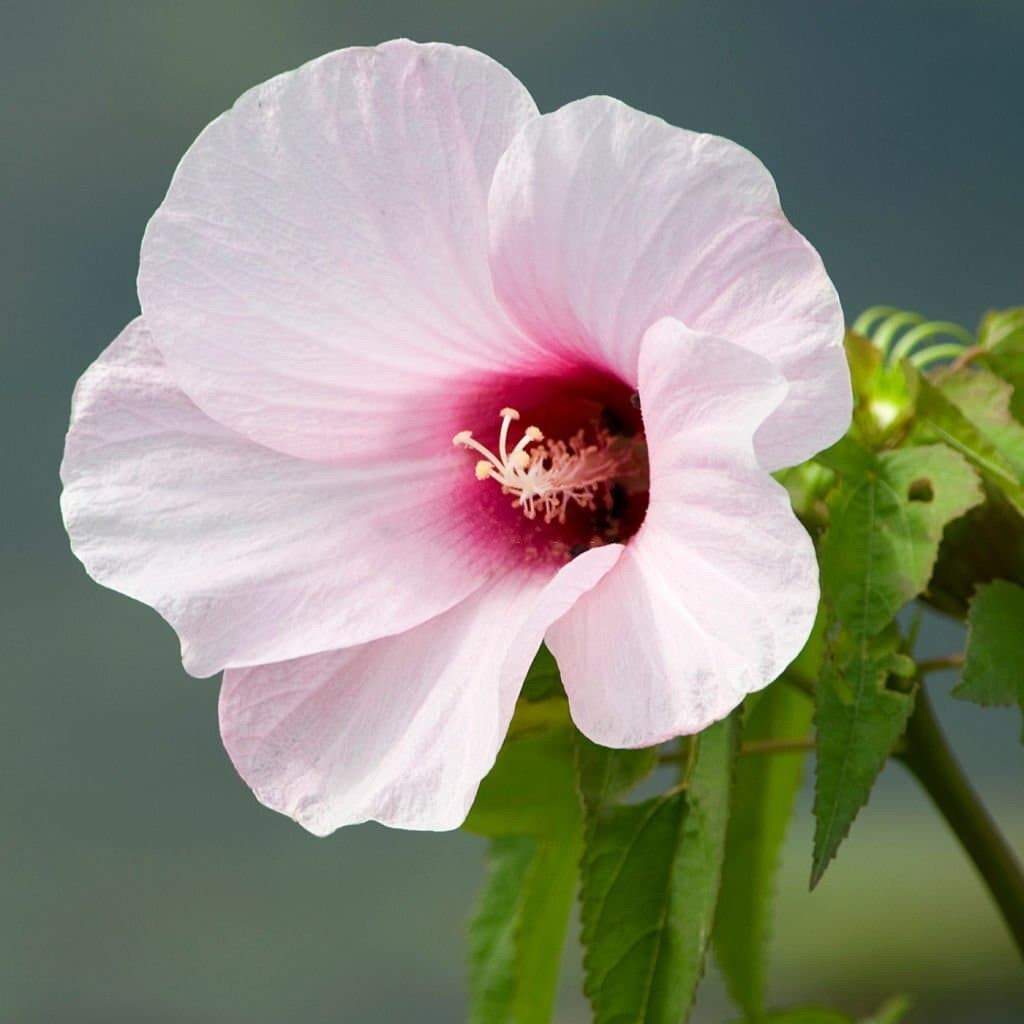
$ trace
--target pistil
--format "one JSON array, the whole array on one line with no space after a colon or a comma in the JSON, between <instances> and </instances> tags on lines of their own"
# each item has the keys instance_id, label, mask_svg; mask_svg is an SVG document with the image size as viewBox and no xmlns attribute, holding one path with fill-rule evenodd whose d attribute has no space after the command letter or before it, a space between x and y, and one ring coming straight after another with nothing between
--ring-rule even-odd
<instances>
[{"instance_id":1,"label":"pistil","mask_svg":"<svg viewBox=\"0 0 1024 1024\"><path fill-rule=\"evenodd\" d=\"M510 426L521 417L514 408L502 408L497 455L474 438L471 431L460 431L453 439L453 443L483 456L475 465L477 480L493 480L501 486L503 493L514 495L514 503L530 521L542 515L545 523L565 523L568 509L572 504L596 512L599 493L607 511L615 504L615 487L624 487L628 491L646 489L646 451L642 440L616 435L598 423L591 426L592 439L588 444L586 428L581 428L567 441L546 439L538 427L529 425L510 452L508 445Z\"/></svg>"}]
</instances>

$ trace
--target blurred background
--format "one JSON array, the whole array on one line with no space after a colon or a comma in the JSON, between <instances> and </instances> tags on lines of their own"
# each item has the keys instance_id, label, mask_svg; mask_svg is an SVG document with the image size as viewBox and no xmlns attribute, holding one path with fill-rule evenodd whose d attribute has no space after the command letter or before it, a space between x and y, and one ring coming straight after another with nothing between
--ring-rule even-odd
<instances>
[{"instance_id":1,"label":"blurred background","mask_svg":"<svg viewBox=\"0 0 1024 1024\"><path fill-rule=\"evenodd\" d=\"M140 238L181 154L203 126L250 86L330 49L403 35L471 44L501 60L527 84L544 111L583 95L606 92L682 126L724 134L753 149L774 172L791 219L822 252L851 318L866 305L887 302L973 325L985 308L1024 303L1024 5L1016 0L771 0L515 0L331 0L323 2L130 2L5 0L0 8L0 304L5 325L0 383L0 644L2 648L0 903L0 1019L4 1022L452 1022L464 1016L463 929L483 867L483 842L463 834L415 835L365 825L320 841L258 805L233 772L216 735L216 680L192 680L179 668L176 639L152 611L90 583L68 549L59 518L57 473L72 386L83 369L137 312L134 282ZM807 895L811 828L806 798L784 858L772 989L777 1003L820 1002L864 1012L894 990L914 995L916 1022L1007 1022L1024 1020L1024 976L983 888L923 798L892 766L819 890ZM1018 721L946 700L950 679L932 683L955 745L1010 834L1024 844ZM732 1014L713 976L696 1012L698 1024L718 1024ZM572 949L559 1020L586 1022ZM929 622L923 646L936 655L959 648L955 630Z\"/></svg>"}]
</instances>

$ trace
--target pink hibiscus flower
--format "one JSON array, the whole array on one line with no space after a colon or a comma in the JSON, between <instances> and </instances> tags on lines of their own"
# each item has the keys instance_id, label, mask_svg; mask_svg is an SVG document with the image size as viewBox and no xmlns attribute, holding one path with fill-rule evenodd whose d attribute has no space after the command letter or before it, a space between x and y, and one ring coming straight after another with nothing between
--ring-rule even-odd
<instances>
[{"instance_id":1,"label":"pink hibiscus flower","mask_svg":"<svg viewBox=\"0 0 1024 1024\"><path fill-rule=\"evenodd\" d=\"M252 89L202 133L183 159L143 241L139 282L142 313L87 371L77 387L62 473L64 517L74 550L95 580L154 606L180 634L184 667L199 676L225 669L220 704L222 736L233 763L261 800L318 834L368 819L412 829L459 826L500 746L528 666L543 639L557 658L575 723L598 744L639 747L705 728L776 677L808 637L819 596L814 550L770 471L804 460L842 435L851 413L840 304L815 250L785 221L771 176L753 155L728 140L678 129L606 97L590 97L541 116L523 86L506 69L472 49L399 41L333 53Z\"/></svg>"}]
</instances>

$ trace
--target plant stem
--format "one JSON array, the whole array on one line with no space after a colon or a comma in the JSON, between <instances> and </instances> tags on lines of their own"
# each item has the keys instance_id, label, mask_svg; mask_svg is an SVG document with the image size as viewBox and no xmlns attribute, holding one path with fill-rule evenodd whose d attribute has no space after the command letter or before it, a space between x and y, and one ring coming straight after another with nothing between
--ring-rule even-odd
<instances>
[{"instance_id":1,"label":"plant stem","mask_svg":"<svg viewBox=\"0 0 1024 1024\"><path fill-rule=\"evenodd\" d=\"M936 718L923 685L918 692L915 708L908 722L905 748L897 755L922 785L972 860L989 890L1020 952L1024 958L1024 874L1019 861L981 802L955 758Z\"/></svg>"},{"instance_id":2,"label":"plant stem","mask_svg":"<svg viewBox=\"0 0 1024 1024\"><path fill-rule=\"evenodd\" d=\"M928 659L923 659L917 662L917 671L921 675L952 668L958 668L963 666L965 659L965 655L961 653Z\"/></svg>"}]
</instances>

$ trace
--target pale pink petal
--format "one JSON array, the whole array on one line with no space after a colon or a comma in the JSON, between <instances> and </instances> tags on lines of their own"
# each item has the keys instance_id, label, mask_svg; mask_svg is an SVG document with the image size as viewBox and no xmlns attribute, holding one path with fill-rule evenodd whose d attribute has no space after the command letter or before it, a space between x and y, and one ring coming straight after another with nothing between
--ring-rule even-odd
<instances>
[{"instance_id":1,"label":"pale pink petal","mask_svg":"<svg viewBox=\"0 0 1024 1024\"><path fill-rule=\"evenodd\" d=\"M594 741L614 747L644 746L698 731L729 713L747 695L771 682L801 649L813 624L818 598L817 568L811 541L793 514L786 491L757 465L752 439L760 422L785 398L786 383L767 360L730 343L692 332L668 319L647 331L640 356L639 390L651 460L650 506L645 521L612 571L548 630L546 639L560 666L575 723Z\"/></svg>"},{"instance_id":2,"label":"pale pink petal","mask_svg":"<svg viewBox=\"0 0 1024 1024\"><path fill-rule=\"evenodd\" d=\"M350 468L296 459L253 443L208 418L176 387L142 323L136 319L84 375L77 388L62 470L64 517L73 548L95 580L154 606L179 632L186 669L204 676L226 665L264 663L365 641L406 629L444 611L480 586L501 560L484 558L491 542L475 534L471 472L465 509L449 482L465 477L464 455L447 446L434 460L383 462L371 468Z\"/></svg>"},{"instance_id":3,"label":"pale pink petal","mask_svg":"<svg viewBox=\"0 0 1024 1024\"><path fill-rule=\"evenodd\" d=\"M643 332L661 316L675 316L695 331L723 338L770 359L791 384L786 400L757 433L757 452L769 470L806 459L841 436L849 422L851 403L848 373L842 347L843 318L839 300L816 252L785 219L771 175L751 153L726 139L682 130L607 97L590 97L524 125L497 167L490 194L491 260L497 294L527 333L551 347L594 356L629 382L635 382Z\"/></svg>"},{"instance_id":4,"label":"pale pink petal","mask_svg":"<svg viewBox=\"0 0 1024 1024\"><path fill-rule=\"evenodd\" d=\"M527 366L530 350L494 297L487 260L486 198L494 166L516 130L537 113L526 89L502 66L474 50L446 45L399 42L337 51L255 87L204 131L182 159L165 200L149 224L142 249L138 288L147 325L181 387L213 418L277 450L323 460L369 460L402 444L418 454L454 431L447 418L459 381Z\"/></svg>"},{"instance_id":5,"label":"pale pink petal","mask_svg":"<svg viewBox=\"0 0 1024 1024\"><path fill-rule=\"evenodd\" d=\"M506 732L520 687L546 626L604 574L619 556L617 550L601 549L569 565L545 587L537 578L507 577L477 593L452 610L408 632L358 647L271 665L225 672L219 709L223 739L234 765L263 803L290 816L316 835L324 835L344 825L370 820L410 829L452 829L463 822L480 782L493 763Z\"/></svg>"}]
</instances>

